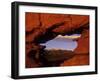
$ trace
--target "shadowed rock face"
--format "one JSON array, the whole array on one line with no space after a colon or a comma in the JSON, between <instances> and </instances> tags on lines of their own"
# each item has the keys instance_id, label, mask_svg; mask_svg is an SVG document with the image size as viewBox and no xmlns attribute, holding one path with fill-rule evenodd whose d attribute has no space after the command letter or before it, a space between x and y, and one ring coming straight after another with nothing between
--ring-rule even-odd
<instances>
[{"instance_id":1,"label":"shadowed rock face","mask_svg":"<svg viewBox=\"0 0 100 81\"><path fill-rule=\"evenodd\" d=\"M46 65L47 67L50 66L59 66L62 62L63 64L64 60L68 60L74 56L76 55L71 51L61 50L43 50L45 51L41 54L40 55L40 60L43 64L44 68Z\"/></svg>"},{"instance_id":2,"label":"shadowed rock face","mask_svg":"<svg viewBox=\"0 0 100 81\"><path fill-rule=\"evenodd\" d=\"M27 12L25 16L26 16L25 22L26 22L26 51L26 67L34 67L41 66L42 64L39 60L39 55L41 51L42 50L46 47L45 46L41 46L40 43L44 43L54 38L58 35L60 34L63 35L70 35L74 33L80 33L82 34L80 38L76 41L78 41L78 45L74 52L74 53L79 54L84 54L88 55L89 53L89 16L87 15L75 15L65 14L67 15L59 14L50 14L42 13L44 14L36 13L29 13ZM69 65L66 63L68 63L66 59L61 65ZM71 66L71 62L73 65L74 60L72 59L70 64ZM85 64L89 64L88 62L84 62L86 63L82 63ZM87 59L89 58L86 58L83 60ZM77 62L76 65L78 65ZM33 58L30 58L31 57ZM81 60L80 61L81 63Z\"/></svg>"}]
</instances>

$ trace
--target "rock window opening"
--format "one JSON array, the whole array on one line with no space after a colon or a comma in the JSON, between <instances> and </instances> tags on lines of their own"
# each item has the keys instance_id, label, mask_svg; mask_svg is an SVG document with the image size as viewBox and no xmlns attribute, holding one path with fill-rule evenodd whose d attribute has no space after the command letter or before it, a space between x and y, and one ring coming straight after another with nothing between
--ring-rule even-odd
<instances>
[{"instance_id":1,"label":"rock window opening","mask_svg":"<svg viewBox=\"0 0 100 81\"><path fill-rule=\"evenodd\" d=\"M54 38L55 39L50 40L45 43L41 43L40 45L42 45L46 46L45 50L65 50L74 51L74 50L78 45L77 46L77 41L76 40L81 37L81 34L74 34L70 35L64 35L66 36L59 35Z\"/></svg>"}]
</instances>

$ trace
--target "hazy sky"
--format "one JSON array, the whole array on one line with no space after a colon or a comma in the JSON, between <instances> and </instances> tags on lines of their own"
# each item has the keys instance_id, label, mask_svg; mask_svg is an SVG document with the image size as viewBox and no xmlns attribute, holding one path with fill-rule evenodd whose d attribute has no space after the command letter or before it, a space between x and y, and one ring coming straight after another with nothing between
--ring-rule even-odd
<instances>
[{"instance_id":1,"label":"hazy sky","mask_svg":"<svg viewBox=\"0 0 100 81\"><path fill-rule=\"evenodd\" d=\"M40 44L42 45L46 45L46 49L59 49L68 50L72 50L73 51L77 46L77 42L75 41L73 41L73 39L81 37L80 36L80 34L74 34L70 36L67 36L69 35L63 36L59 35L55 38L54 39L49 41L45 43Z\"/></svg>"}]
</instances>

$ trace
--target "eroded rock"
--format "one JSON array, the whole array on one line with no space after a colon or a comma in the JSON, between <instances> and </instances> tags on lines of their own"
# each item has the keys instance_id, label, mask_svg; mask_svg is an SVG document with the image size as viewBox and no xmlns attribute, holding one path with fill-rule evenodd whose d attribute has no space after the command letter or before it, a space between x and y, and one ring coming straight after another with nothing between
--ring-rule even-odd
<instances>
[{"instance_id":1,"label":"eroded rock","mask_svg":"<svg viewBox=\"0 0 100 81\"><path fill-rule=\"evenodd\" d=\"M59 14L48 14L44 13L46 14L34 13L28 13L27 11L26 15L26 60L27 58L26 63L27 67L31 67L40 66L41 64L41 62L37 61L37 63L34 61L33 63L31 58L30 60L29 57L27 55L31 55L32 54L34 58L35 60L35 58L39 59L39 55L40 51L41 50L43 49L41 45L39 45L39 43L44 42L46 42L54 38L58 35L60 34L63 35L67 34L70 35L74 33L80 33L82 34L79 40L77 40L78 42L78 46L75 50L74 52L80 54L84 54L82 53L86 54L89 53L89 16L87 15L75 15L63 14L65 15ZM64 61L64 63L62 63L62 65L66 65L67 61ZM76 62L74 61L75 60L71 61L68 63L72 62ZM84 64L88 64L88 61L87 62ZM88 60L88 59L87 57L86 60ZM30 52L31 51L33 52Z\"/></svg>"}]
</instances>

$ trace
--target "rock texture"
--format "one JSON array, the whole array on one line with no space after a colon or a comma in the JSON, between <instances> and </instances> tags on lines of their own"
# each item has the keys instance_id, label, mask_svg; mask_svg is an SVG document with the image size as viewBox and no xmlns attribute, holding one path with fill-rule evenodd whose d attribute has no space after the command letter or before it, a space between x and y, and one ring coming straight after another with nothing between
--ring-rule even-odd
<instances>
[{"instance_id":1,"label":"rock texture","mask_svg":"<svg viewBox=\"0 0 100 81\"><path fill-rule=\"evenodd\" d=\"M78 44L78 45L74 52L77 55L71 59L67 60L65 60L62 64L61 62L61 66L70 65L79 65L83 64L84 65L89 64L89 16L87 15L80 15L64 14L56 14L40 13L33 13L27 12L25 16L26 20L25 18L26 25L25 23L26 27L26 67L30 68L31 67L35 67L42 66L42 64L39 60L39 55L41 52L45 47L46 46L42 46L38 44L41 43L43 43L48 41L54 38L58 35L60 34L63 35L67 35L65 34L70 35L76 33L80 33L81 35L81 37L77 40ZM80 60L80 64L79 62ZM31 57L33 58L30 58Z\"/></svg>"}]
</instances>

